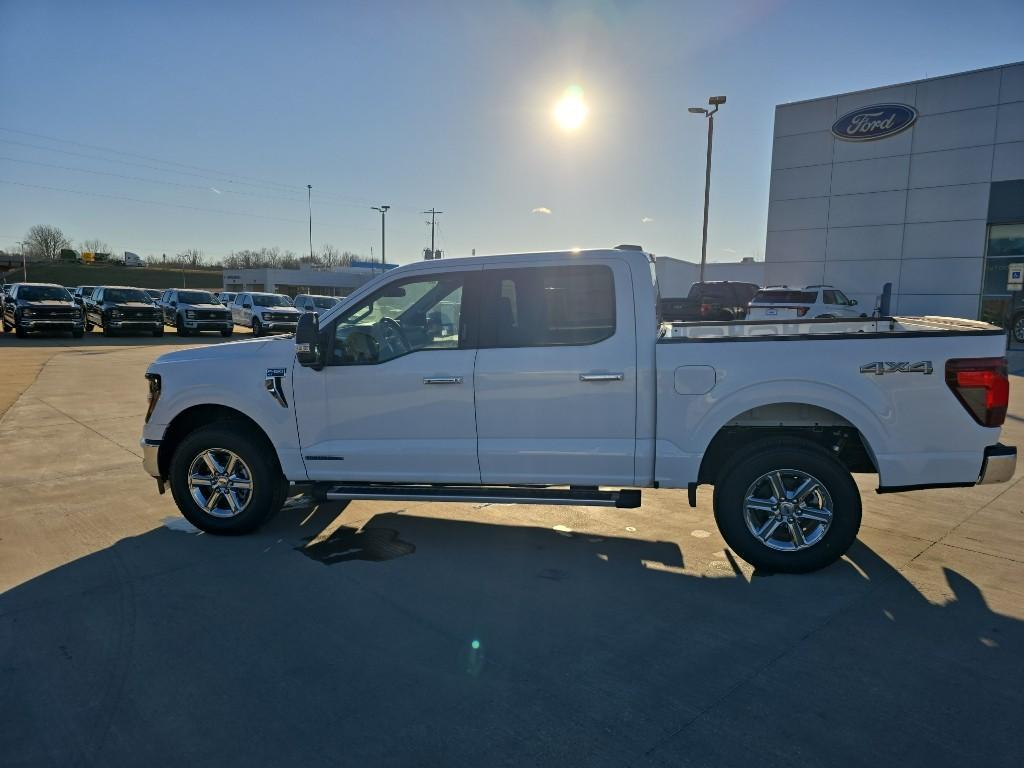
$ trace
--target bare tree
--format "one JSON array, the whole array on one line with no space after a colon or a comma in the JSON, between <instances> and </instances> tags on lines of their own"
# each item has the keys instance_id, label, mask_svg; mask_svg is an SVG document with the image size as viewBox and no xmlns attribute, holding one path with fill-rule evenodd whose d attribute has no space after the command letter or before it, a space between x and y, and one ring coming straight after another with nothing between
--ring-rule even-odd
<instances>
[{"instance_id":1,"label":"bare tree","mask_svg":"<svg viewBox=\"0 0 1024 768\"><path fill-rule=\"evenodd\" d=\"M321 265L327 268L331 268L337 266L340 262L340 252L336 247L328 243L324 243L319 254L319 260Z\"/></svg>"},{"instance_id":2,"label":"bare tree","mask_svg":"<svg viewBox=\"0 0 1024 768\"><path fill-rule=\"evenodd\" d=\"M103 253L110 253L110 246L103 240L96 238L81 241L80 246L80 252Z\"/></svg>"},{"instance_id":3,"label":"bare tree","mask_svg":"<svg viewBox=\"0 0 1024 768\"><path fill-rule=\"evenodd\" d=\"M35 256L53 260L59 257L61 249L70 247L71 243L59 228L47 225L34 225L28 232L25 239L25 244L29 253Z\"/></svg>"},{"instance_id":4,"label":"bare tree","mask_svg":"<svg viewBox=\"0 0 1024 768\"><path fill-rule=\"evenodd\" d=\"M178 263L182 266L188 268L196 268L202 266L205 260L205 255L203 251L197 248L190 248L182 251L177 254Z\"/></svg>"}]
</instances>

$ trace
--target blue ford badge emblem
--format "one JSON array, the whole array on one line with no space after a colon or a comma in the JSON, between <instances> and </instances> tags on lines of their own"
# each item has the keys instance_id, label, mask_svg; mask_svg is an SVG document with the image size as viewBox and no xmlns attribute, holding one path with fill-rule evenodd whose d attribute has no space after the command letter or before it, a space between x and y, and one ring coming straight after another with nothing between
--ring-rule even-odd
<instances>
[{"instance_id":1,"label":"blue ford badge emblem","mask_svg":"<svg viewBox=\"0 0 1024 768\"><path fill-rule=\"evenodd\" d=\"M840 139L848 141L866 141L879 139L894 135L910 127L917 120L917 111L912 107L901 104L883 104L859 108L839 118L832 126L832 134Z\"/></svg>"}]
</instances>

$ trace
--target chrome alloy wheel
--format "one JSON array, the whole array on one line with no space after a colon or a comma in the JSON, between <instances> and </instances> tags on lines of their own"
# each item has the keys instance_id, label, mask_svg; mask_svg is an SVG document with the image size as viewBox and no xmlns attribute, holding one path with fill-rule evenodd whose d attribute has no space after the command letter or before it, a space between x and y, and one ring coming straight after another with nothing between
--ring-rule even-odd
<instances>
[{"instance_id":1,"label":"chrome alloy wheel","mask_svg":"<svg viewBox=\"0 0 1024 768\"><path fill-rule=\"evenodd\" d=\"M251 470L241 457L229 450L222 448L210 448L203 451L192 460L188 473L188 486L190 494L197 505L207 513L215 517L226 518L234 517L244 511L252 498L253 488L253 479Z\"/></svg>"},{"instance_id":2,"label":"chrome alloy wheel","mask_svg":"<svg viewBox=\"0 0 1024 768\"><path fill-rule=\"evenodd\" d=\"M1024 315L1020 315L1014 321L1012 330L1015 341L1024 343Z\"/></svg>"},{"instance_id":3,"label":"chrome alloy wheel","mask_svg":"<svg viewBox=\"0 0 1024 768\"><path fill-rule=\"evenodd\" d=\"M827 489L818 479L803 471L792 469L781 469L765 473L756 479L747 489L744 502L744 517L748 530L765 546L778 551L797 551L813 546L825 536L833 519L833 502Z\"/></svg>"}]
</instances>

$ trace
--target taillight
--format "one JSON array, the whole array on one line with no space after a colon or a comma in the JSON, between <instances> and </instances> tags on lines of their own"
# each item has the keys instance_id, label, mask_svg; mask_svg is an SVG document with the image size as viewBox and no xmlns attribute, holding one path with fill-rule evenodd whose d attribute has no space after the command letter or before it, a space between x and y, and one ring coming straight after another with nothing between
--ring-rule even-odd
<instances>
[{"instance_id":1,"label":"taillight","mask_svg":"<svg viewBox=\"0 0 1024 768\"><path fill-rule=\"evenodd\" d=\"M809 307L796 307L797 317L802 317L806 315L809 310Z\"/></svg>"},{"instance_id":2,"label":"taillight","mask_svg":"<svg viewBox=\"0 0 1024 768\"><path fill-rule=\"evenodd\" d=\"M159 374L147 373L145 376L148 382L148 405L144 423L148 423L159 399L161 391L161 378Z\"/></svg>"},{"instance_id":3,"label":"taillight","mask_svg":"<svg viewBox=\"0 0 1024 768\"><path fill-rule=\"evenodd\" d=\"M945 376L947 384L957 398L979 424L988 427L997 427L1003 424L1007 411L1009 395L1009 384L1006 358L965 358L948 360L945 367Z\"/></svg>"}]
</instances>

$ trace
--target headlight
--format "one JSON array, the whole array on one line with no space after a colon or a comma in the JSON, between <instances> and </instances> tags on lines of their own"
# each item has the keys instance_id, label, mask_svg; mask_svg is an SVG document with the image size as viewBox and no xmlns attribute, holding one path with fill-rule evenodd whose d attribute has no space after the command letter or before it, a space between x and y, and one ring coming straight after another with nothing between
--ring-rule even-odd
<instances>
[{"instance_id":1,"label":"headlight","mask_svg":"<svg viewBox=\"0 0 1024 768\"><path fill-rule=\"evenodd\" d=\"M186 313L186 318L189 319L195 319L196 317L196 312L193 310L187 310Z\"/></svg>"},{"instance_id":2,"label":"headlight","mask_svg":"<svg viewBox=\"0 0 1024 768\"><path fill-rule=\"evenodd\" d=\"M26 308L22 310L22 316L27 317L31 317L35 315L35 311L31 309L27 308Z\"/></svg>"},{"instance_id":3,"label":"headlight","mask_svg":"<svg viewBox=\"0 0 1024 768\"><path fill-rule=\"evenodd\" d=\"M117 309L114 309L110 310L110 316L114 318L117 318L121 316L121 311Z\"/></svg>"}]
</instances>

